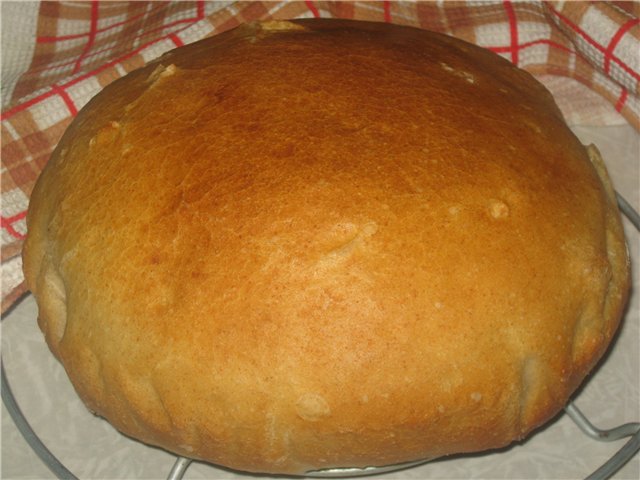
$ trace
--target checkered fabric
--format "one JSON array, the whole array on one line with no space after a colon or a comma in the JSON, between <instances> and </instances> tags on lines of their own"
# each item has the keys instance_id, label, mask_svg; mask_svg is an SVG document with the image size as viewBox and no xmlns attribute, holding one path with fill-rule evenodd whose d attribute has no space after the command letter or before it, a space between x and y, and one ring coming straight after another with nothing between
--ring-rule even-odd
<instances>
[{"instance_id":1,"label":"checkered fabric","mask_svg":"<svg viewBox=\"0 0 640 480\"><path fill-rule=\"evenodd\" d=\"M21 268L20 252L26 232L25 219L29 196L36 179L65 128L86 102L109 83L170 49L233 28L240 23L269 18L336 17L405 24L446 33L490 49L541 78L561 79L600 95L607 105L606 109L640 129L640 3L626 2L453 1L449 2L323 2L319 1L271 2L210 2L196 1L154 2L73 1L67 2L2 2L3 50L2 87L2 179L1 196L2 312L6 311L25 290ZM572 101L560 104L566 115L585 95L574 93ZM580 92L572 87L563 91Z\"/></svg>"}]
</instances>

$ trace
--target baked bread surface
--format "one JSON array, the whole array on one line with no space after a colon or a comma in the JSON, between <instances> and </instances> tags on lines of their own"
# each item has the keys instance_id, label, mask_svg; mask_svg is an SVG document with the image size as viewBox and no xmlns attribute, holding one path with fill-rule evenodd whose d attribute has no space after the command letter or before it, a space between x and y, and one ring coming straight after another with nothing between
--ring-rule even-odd
<instances>
[{"instance_id":1,"label":"baked bread surface","mask_svg":"<svg viewBox=\"0 0 640 480\"><path fill-rule=\"evenodd\" d=\"M557 413L605 351L617 329L629 286L628 259L614 194L596 150L584 148L566 126L550 94L530 76L494 54L452 38L415 29L358 22L307 20L248 25L173 51L108 86L83 109L63 137L33 192L24 257L25 275L39 305L39 325L87 407L130 436L186 456L241 470L295 474L324 468L376 466L500 447L522 438Z\"/></svg>"}]
</instances>

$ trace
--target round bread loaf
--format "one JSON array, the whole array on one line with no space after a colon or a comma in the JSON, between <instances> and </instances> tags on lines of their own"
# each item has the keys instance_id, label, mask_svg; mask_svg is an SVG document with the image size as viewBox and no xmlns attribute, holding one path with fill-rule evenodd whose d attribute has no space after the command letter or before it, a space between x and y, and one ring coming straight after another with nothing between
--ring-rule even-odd
<instances>
[{"instance_id":1,"label":"round bread loaf","mask_svg":"<svg viewBox=\"0 0 640 480\"><path fill-rule=\"evenodd\" d=\"M179 454L246 471L298 474L323 468L378 466L501 447L520 439L557 413L603 354L618 326L629 288L628 258L615 197L595 148L585 148L568 129L550 94L532 77L491 52L449 37L406 27L342 21L306 20L247 25L171 52L108 86L83 108L62 139L33 191L24 256L25 275L39 305L39 325L87 407L128 435Z\"/></svg>"}]
</instances>

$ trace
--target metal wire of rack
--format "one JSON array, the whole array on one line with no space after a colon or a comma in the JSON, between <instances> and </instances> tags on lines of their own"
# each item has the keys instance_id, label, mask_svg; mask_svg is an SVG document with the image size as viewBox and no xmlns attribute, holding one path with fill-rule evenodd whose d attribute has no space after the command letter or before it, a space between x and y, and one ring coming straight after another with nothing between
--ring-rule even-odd
<instances>
[{"instance_id":1,"label":"metal wire of rack","mask_svg":"<svg viewBox=\"0 0 640 480\"><path fill-rule=\"evenodd\" d=\"M596 441L603 442L609 442L629 438L625 444L594 472L587 476L584 480L606 480L612 476L637 454L640 449L640 422L625 423L610 429L600 429L593 425L572 401L564 408L565 412L584 434ZM36 454L45 464L57 478L64 480L78 480L76 476L55 457L33 430L20 408L13 394L4 369L4 364L0 362L1 376L1 392L2 400L19 431ZM307 472L306 476L320 478L341 478L371 475L407 468L425 463L425 461L418 461L384 467L352 468L337 468ZM640 234L640 215L620 194L616 193L618 204L621 211L635 227L636 231ZM168 475L167 480L182 480L193 460L178 456Z\"/></svg>"}]
</instances>

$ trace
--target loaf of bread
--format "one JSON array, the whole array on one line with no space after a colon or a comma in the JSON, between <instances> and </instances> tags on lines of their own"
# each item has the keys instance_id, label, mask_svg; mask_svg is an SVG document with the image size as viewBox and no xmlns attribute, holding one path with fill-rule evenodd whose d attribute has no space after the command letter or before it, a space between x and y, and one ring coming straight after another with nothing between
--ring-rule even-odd
<instances>
[{"instance_id":1,"label":"loaf of bread","mask_svg":"<svg viewBox=\"0 0 640 480\"><path fill-rule=\"evenodd\" d=\"M406 27L332 20L253 23L175 50L109 85L83 108L58 145L32 193L24 258L25 275L39 306L39 326L88 408L131 437L185 456L245 471L296 474L327 468L378 466L501 447L521 439L558 413L605 352L619 324L629 288L628 256L615 197L597 149L584 147L569 130L548 91L531 76L491 52L446 36Z\"/></svg>"}]
</instances>

